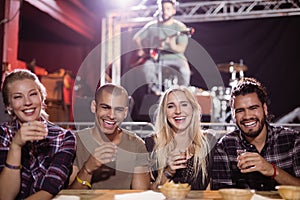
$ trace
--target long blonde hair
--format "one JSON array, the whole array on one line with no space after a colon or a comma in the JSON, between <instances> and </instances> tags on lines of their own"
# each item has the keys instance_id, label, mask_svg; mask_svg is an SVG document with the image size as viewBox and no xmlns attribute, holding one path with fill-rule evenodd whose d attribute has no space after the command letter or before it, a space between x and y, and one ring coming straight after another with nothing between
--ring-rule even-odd
<instances>
[{"instance_id":1,"label":"long blonde hair","mask_svg":"<svg viewBox=\"0 0 300 200\"><path fill-rule=\"evenodd\" d=\"M169 153L175 149L176 143L174 138L174 134L170 125L167 119L166 113L167 103L167 99L170 93L177 91L183 91L191 105L193 110L193 114L190 125L187 130L190 138L192 142L192 147L194 148L193 167L194 172L193 177L195 179L201 170L202 176L202 182L203 184L207 176L207 162L206 157L209 151L209 145L207 140L200 128L200 120L201 114L200 107L195 97L191 91L187 87L183 86L177 86L167 90L161 98L157 110L157 114L155 123L156 133L154 151L152 152L152 156L155 157L158 168L158 176L154 184L159 185L161 180L164 168L167 166L167 160Z\"/></svg>"}]
</instances>

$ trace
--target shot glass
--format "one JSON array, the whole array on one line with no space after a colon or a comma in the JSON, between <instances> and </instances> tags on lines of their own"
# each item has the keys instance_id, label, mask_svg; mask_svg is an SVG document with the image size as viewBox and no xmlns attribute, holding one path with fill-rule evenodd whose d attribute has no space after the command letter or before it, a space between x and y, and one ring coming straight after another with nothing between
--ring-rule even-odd
<instances>
[{"instance_id":1,"label":"shot glass","mask_svg":"<svg viewBox=\"0 0 300 200\"><path fill-rule=\"evenodd\" d=\"M188 155L188 150L180 150L179 152L181 156L185 157L186 160Z\"/></svg>"},{"instance_id":2,"label":"shot glass","mask_svg":"<svg viewBox=\"0 0 300 200\"><path fill-rule=\"evenodd\" d=\"M239 156L244 153L246 153L246 149L237 149L236 151L238 156Z\"/></svg>"}]
</instances>

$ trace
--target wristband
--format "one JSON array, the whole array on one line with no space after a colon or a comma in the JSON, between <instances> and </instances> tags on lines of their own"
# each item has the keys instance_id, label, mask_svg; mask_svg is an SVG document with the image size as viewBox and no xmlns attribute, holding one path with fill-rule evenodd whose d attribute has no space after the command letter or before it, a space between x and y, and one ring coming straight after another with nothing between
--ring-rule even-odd
<instances>
[{"instance_id":1,"label":"wristband","mask_svg":"<svg viewBox=\"0 0 300 200\"><path fill-rule=\"evenodd\" d=\"M11 165L6 162L5 163L5 167L11 169L16 170L20 170L22 167L22 165L17 166Z\"/></svg>"},{"instance_id":2,"label":"wristband","mask_svg":"<svg viewBox=\"0 0 300 200\"><path fill-rule=\"evenodd\" d=\"M272 164L274 172L272 176L270 177L274 179L275 178L277 174L276 173L277 171L276 166L273 162Z\"/></svg>"},{"instance_id":3,"label":"wristband","mask_svg":"<svg viewBox=\"0 0 300 200\"><path fill-rule=\"evenodd\" d=\"M81 180L78 176L76 178L77 182L83 185L88 187L90 190L92 186L90 185L92 184L87 181L85 181Z\"/></svg>"}]
</instances>

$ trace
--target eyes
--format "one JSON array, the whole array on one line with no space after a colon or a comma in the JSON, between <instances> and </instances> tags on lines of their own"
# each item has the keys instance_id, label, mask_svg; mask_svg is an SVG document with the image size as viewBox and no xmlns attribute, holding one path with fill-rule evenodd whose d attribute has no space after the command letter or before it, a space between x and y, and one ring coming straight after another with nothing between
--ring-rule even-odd
<instances>
[{"instance_id":1,"label":"eyes","mask_svg":"<svg viewBox=\"0 0 300 200\"><path fill-rule=\"evenodd\" d=\"M108 105L104 104L100 104L100 109L102 109L104 111L108 111L112 109L112 107ZM116 112L124 112L125 111L125 107L115 107L114 110Z\"/></svg>"},{"instance_id":2,"label":"eyes","mask_svg":"<svg viewBox=\"0 0 300 200\"><path fill-rule=\"evenodd\" d=\"M22 99L25 95L23 94L13 94L12 98L16 100ZM39 95L38 91L33 91L29 93L29 97L39 96L37 95Z\"/></svg>"},{"instance_id":3,"label":"eyes","mask_svg":"<svg viewBox=\"0 0 300 200\"><path fill-rule=\"evenodd\" d=\"M180 106L184 108L188 107L190 104L187 102L180 102L179 105ZM176 107L175 103L168 103L167 106L168 109L171 109Z\"/></svg>"},{"instance_id":4,"label":"eyes","mask_svg":"<svg viewBox=\"0 0 300 200\"><path fill-rule=\"evenodd\" d=\"M256 105L252 105L254 106L251 106L247 108L248 110L253 111L257 110L260 106ZM236 115L238 113L244 112L246 109L244 108L239 108L235 109L235 111Z\"/></svg>"}]
</instances>

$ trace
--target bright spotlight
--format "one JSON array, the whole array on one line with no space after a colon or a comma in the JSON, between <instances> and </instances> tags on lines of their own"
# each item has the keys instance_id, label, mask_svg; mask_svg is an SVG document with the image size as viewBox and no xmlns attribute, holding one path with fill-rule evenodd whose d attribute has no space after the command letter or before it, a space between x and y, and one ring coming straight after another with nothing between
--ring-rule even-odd
<instances>
[{"instance_id":1,"label":"bright spotlight","mask_svg":"<svg viewBox=\"0 0 300 200\"><path fill-rule=\"evenodd\" d=\"M137 5L139 1L135 0L110 0L110 3L113 7L118 8L125 8L131 6Z\"/></svg>"}]
</instances>

